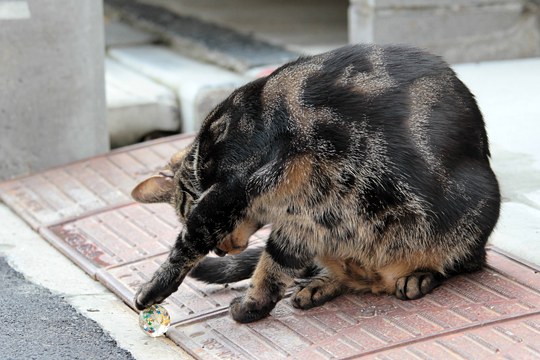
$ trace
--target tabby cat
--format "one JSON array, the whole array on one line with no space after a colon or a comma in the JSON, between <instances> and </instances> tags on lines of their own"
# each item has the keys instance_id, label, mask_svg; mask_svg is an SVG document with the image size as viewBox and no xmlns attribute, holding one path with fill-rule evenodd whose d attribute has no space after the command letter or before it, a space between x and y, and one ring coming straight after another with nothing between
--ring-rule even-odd
<instances>
[{"instance_id":1,"label":"tabby cat","mask_svg":"<svg viewBox=\"0 0 540 360\"><path fill-rule=\"evenodd\" d=\"M191 269L194 277L211 282L228 282L251 276L251 285L245 294L231 302L231 317L240 322L251 322L267 316L297 277L308 276L291 297L292 305L302 309L312 308L348 291L395 294L400 299L417 299L428 293L451 275L479 270L485 264L485 244L499 217L500 197L497 180L490 167L488 141L482 116L472 94L441 58L415 48L403 46L356 45L345 47L316 56L302 57L236 90L208 115L192 145L174 156L165 170L139 184L133 191L133 198L141 202L168 202L175 208L183 227L167 259L148 282L142 285L135 297L136 307L140 309L162 301L177 289ZM249 237L264 224L272 224L272 230L264 249L246 250ZM212 249L221 254L239 254L222 258L204 258Z\"/></svg>"}]
</instances>

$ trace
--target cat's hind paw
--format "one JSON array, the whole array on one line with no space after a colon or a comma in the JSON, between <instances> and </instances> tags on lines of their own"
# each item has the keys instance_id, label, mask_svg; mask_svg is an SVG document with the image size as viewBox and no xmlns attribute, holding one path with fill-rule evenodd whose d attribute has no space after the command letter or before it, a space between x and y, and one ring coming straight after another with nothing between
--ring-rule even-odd
<instances>
[{"instance_id":1,"label":"cat's hind paw","mask_svg":"<svg viewBox=\"0 0 540 360\"><path fill-rule=\"evenodd\" d=\"M396 297L402 300L411 300L418 299L429 293L442 282L439 275L432 272L415 272L409 275L399 278L396 283L396 289L395 293Z\"/></svg>"},{"instance_id":2,"label":"cat's hind paw","mask_svg":"<svg viewBox=\"0 0 540 360\"><path fill-rule=\"evenodd\" d=\"M299 284L298 289L291 298L291 304L297 308L306 310L321 305L343 293L343 287L336 281L326 277L324 278L315 278L305 284L301 283Z\"/></svg>"}]
</instances>

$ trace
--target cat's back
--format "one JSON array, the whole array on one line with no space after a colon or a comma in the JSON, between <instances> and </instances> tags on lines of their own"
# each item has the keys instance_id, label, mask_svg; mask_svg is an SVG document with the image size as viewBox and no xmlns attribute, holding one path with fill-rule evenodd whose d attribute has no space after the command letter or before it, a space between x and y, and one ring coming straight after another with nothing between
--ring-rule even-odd
<instances>
[{"instance_id":1,"label":"cat's back","mask_svg":"<svg viewBox=\"0 0 540 360\"><path fill-rule=\"evenodd\" d=\"M407 46L351 45L316 56L301 58L296 61L285 65L270 75L261 91L261 99L266 109L262 116L266 124L275 124L282 129L282 123L287 123L287 135L301 139L296 144L309 149L315 149L322 141L331 143L330 154L343 148L347 143L360 141L364 138L380 137L382 142L390 148L397 145L396 151L408 146L413 154L431 152L444 156L466 150L471 157L485 160L489 154L482 116L472 94L443 60L439 57L417 48Z\"/></svg>"},{"instance_id":2,"label":"cat's back","mask_svg":"<svg viewBox=\"0 0 540 360\"><path fill-rule=\"evenodd\" d=\"M482 118L473 96L441 58L414 47L403 46L351 45L318 55L300 58L281 67L267 77L255 81L237 90L211 113L203 125L199 137L201 144L199 152L207 178L238 176L248 178L262 167L275 169L278 174L283 165L299 154L319 161L327 159L333 164L370 159L372 164L390 159L392 163L402 163L409 168L422 167L421 172L441 172L459 157L468 156L478 159L487 159L487 139Z\"/></svg>"},{"instance_id":3,"label":"cat's back","mask_svg":"<svg viewBox=\"0 0 540 360\"><path fill-rule=\"evenodd\" d=\"M359 44L346 46L321 54L312 56L302 57L281 67L271 74L265 87L265 93L278 95L291 94L297 91L303 92L307 90L311 92L327 93L335 87L341 87L358 90L364 94L380 94L385 90L401 86L423 77L439 75L450 70L447 64L440 57L418 48L405 45L392 45Z\"/></svg>"}]
</instances>

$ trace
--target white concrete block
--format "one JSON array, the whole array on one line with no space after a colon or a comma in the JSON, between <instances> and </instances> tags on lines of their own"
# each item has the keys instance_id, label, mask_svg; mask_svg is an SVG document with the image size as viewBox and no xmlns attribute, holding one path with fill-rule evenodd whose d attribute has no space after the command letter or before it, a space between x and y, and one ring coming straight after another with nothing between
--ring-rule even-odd
<instances>
[{"instance_id":1,"label":"white concrete block","mask_svg":"<svg viewBox=\"0 0 540 360\"><path fill-rule=\"evenodd\" d=\"M6 179L74 161L105 152L109 147L105 117L104 71L103 66L103 10L101 1L75 2L68 0L29 0L22 2L0 2L3 6L0 22L0 145L0 181Z\"/></svg>"},{"instance_id":2,"label":"white concrete block","mask_svg":"<svg viewBox=\"0 0 540 360\"><path fill-rule=\"evenodd\" d=\"M178 95L180 102L182 118L182 131L189 132L197 130L198 126L209 110L224 99L226 95L239 86L249 81L248 77L231 72L212 65L201 63L180 55L164 47L158 46L142 46L136 47L109 50L109 54L113 59L150 78L174 90ZM205 93L214 98L209 105L210 109L203 111L195 105ZM223 95L216 97L216 92Z\"/></svg>"},{"instance_id":3,"label":"white concrete block","mask_svg":"<svg viewBox=\"0 0 540 360\"><path fill-rule=\"evenodd\" d=\"M528 206L520 203L512 202L505 202L502 207L500 219L489 241L490 244L498 247L516 256L536 265L540 265L540 210Z\"/></svg>"},{"instance_id":4,"label":"white concrete block","mask_svg":"<svg viewBox=\"0 0 540 360\"><path fill-rule=\"evenodd\" d=\"M434 0L350 0L350 3L363 4L370 4L378 8L391 8L414 7L421 8L446 7L456 9L456 8L476 6L481 6L497 4L501 4L516 3L516 0L436 0L434 3Z\"/></svg>"},{"instance_id":5,"label":"white concrete block","mask_svg":"<svg viewBox=\"0 0 540 360\"><path fill-rule=\"evenodd\" d=\"M503 197L503 203L500 220L490 240L492 244L512 254L540 266L540 121L540 58L455 65L454 69L460 78L474 94L483 113L490 142L492 157L491 162L500 184Z\"/></svg>"},{"instance_id":6,"label":"white concrete block","mask_svg":"<svg viewBox=\"0 0 540 360\"><path fill-rule=\"evenodd\" d=\"M452 66L457 74L475 95L484 116L491 144L499 148L519 154L528 154L533 157L535 162L540 163L540 143L539 139L540 129L540 58L504 61L463 64ZM494 159L498 158L494 153Z\"/></svg>"},{"instance_id":7,"label":"white concrete block","mask_svg":"<svg viewBox=\"0 0 540 360\"><path fill-rule=\"evenodd\" d=\"M540 188L538 188L526 194L525 193L525 197L528 202L530 202L530 203L532 207L536 207L539 211L540 209ZM540 175L540 171L538 174Z\"/></svg>"},{"instance_id":8,"label":"white concrete block","mask_svg":"<svg viewBox=\"0 0 540 360\"><path fill-rule=\"evenodd\" d=\"M111 146L116 147L131 144L137 141L146 134L155 130L166 130L173 131L181 129L176 95L172 90L145 77L135 72L113 60L107 58L106 66L107 117Z\"/></svg>"}]
</instances>

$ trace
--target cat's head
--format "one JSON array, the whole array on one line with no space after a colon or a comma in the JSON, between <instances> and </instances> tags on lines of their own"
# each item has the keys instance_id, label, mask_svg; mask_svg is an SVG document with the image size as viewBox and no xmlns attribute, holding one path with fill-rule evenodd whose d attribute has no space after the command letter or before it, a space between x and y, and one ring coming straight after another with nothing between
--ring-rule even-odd
<instances>
[{"instance_id":1,"label":"cat's head","mask_svg":"<svg viewBox=\"0 0 540 360\"><path fill-rule=\"evenodd\" d=\"M132 191L131 195L134 200L143 203L167 203L175 208L180 221L184 222L190 212L193 205L197 199L197 192L191 187L192 182L193 170L185 160L190 148L179 151L173 155L170 161L162 170L139 183Z\"/></svg>"}]
</instances>

